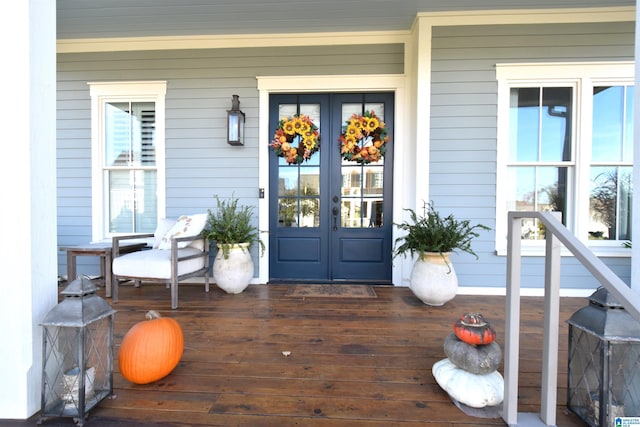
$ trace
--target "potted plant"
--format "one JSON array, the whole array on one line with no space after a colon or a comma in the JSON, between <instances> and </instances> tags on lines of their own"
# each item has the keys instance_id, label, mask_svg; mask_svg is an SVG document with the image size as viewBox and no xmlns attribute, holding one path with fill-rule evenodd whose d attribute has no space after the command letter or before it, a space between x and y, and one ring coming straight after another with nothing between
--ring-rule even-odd
<instances>
[{"instance_id":1,"label":"potted plant","mask_svg":"<svg viewBox=\"0 0 640 427\"><path fill-rule=\"evenodd\" d=\"M471 225L469 220L456 220L451 214L444 218L435 209L432 202L423 204L423 215L419 216L413 209L404 209L410 213L410 220L396 225L400 229L408 233L396 239L394 247L394 257L399 255L406 256L418 256L413 268L410 280L410 285L414 294L426 304L436 306L441 306L455 297L458 286L458 280L449 257L450 253L457 250L471 254L478 258L477 254L472 250L471 242L474 238L479 236L478 230L489 230L490 228L481 224Z\"/></svg>"},{"instance_id":2,"label":"potted plant","mask_svg":"<svg viewBox=\"0 0 640 427\"><path fill-rule=\"evenodd\" d=\"M218 287L229 293L235 294L243 291L248 285L254 273L254 265L249 250L255 243L259 244L261 253L264 254L265 246L259 236L259 230L252 224L254 208L249 206L239 205L238 199L233 197L229 200L222 200L216 195L217 205L215 211L208 209L208 219L204 234L209 241L216 243L218 250L213 263L213 278Z\"/></svg>"}]
</instances>

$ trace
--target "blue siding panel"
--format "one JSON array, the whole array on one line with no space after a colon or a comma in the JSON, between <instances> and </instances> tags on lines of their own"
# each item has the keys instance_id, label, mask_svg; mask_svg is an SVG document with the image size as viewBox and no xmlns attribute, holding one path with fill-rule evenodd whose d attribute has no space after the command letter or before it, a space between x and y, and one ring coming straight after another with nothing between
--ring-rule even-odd
<instances>
[{"instance_id":1,"label":"blue siding panel","mask_svg":"<svg viewBox=\"0 0 640 427\"><path fill-rule=\"evenodd\" d=\"M481 26L455 26L434 28L433 39L430 181L430 195L439 210L445 212L454 211L457 217L470 219L474 223L495 224L496 158L496 145L497 85L495 73L495 63L506 63L634 60L634 23L618 23ZM453 258L461 286L504 287L506 278L506 257L495 255L494 234L493 230L474 241L473 246L480 260L465 255ZM572 289L593 288L599 284L571 257L562 257L562 288ZM524 257L523 262L522 287L543 287L543 257ZM604 258L605 262L626 281L630 281L630 260L626 258Z\"/></svg>"},{"instance_id":2,"label":"blue siding panel","mask_svg":"<svg viewBox=\"0 0 640 427\"><path fill-rule=\"evenodd\" d=\"M215 205L214 195L239 197L244 204L256 205L258 200L258 95L256 75L307 75L403 73L404 49L399 43L373 46L374 55L359 56L357 61L345 61L359 46L276 47L270 48L172 50L99 53L74 53L58 55L57 72L57 95L58 235L59 245L88 243L91 237L91 109L88 82L110 81L167 80L166 109L166 215L173 218L186 212L202 212ZM231 147L226 142L226 110L230 108L231 94L239 94L242 108L246 116L245 147ZM80 257L77 263L97 268L98 263L89 257ZM59 253L59 274L66 274L66 257Z\"/></svg>"}]
</instances>

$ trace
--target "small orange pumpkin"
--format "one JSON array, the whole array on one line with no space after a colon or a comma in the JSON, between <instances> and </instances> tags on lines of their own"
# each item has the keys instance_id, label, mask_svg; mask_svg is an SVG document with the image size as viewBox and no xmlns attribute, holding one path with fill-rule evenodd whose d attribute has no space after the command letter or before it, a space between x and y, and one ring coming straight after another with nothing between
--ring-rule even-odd
<instances>
[{"instance_id":1,"label":"small orange pumpkin","mask_svg":"<svg viewBox=\"0 0 640 427\"><path fill-rule=\"evenodd\" d=\"M126 379L137 384L146 384L160 379L172 372L180 361L184 350L184 339L182 329L177 321L171 318L161 317L157 311L149 311L146 315L147 320L135 324L123 337L118 356L118 361L121 374Z\"/></svg>"},{"instance_id":2,"label":"small orange pumpkin","mask_svg":"<svg viewBox=\"0 0 640 427\"><path fill-rule=\"evenodd\" d=\"M495 331L491 325L485 320L482 314L478 313L467 313L455 322L453 329L456 336L462 341L468 344L477 345L484 345L492 343L495 339L496 335Z\"/></svg>"}]
</instances>

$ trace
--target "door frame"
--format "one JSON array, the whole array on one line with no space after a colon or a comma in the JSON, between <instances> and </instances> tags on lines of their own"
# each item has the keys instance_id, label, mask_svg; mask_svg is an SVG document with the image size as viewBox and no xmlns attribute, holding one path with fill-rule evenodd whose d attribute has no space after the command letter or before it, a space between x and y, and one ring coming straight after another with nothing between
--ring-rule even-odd
<instances>
[{"instance_id":1,"label":"door frame","mask_svg":"<svg viewBox=\"0 0 640 427\"><path fill-rule=\"evenodd\" d=\"M392 141L394 152L393 170L394 174L392 197L393 209L393 218L400 219L403 215L403 206L410 206L403 191L403 180L400 171L414 168L404 167L409 159L405 159L408 150L405 150L406 133L402 131L410 126L409 116L405 107L408 103L406 87L408 79L403 75L334 75L330 76L258 76L259 106L259 150L259 191L265 195L258 200L259 230L269 230L269 144L271 135L269 135L269 97L271 93L313 93L336 92L394 92L395 129ZM259 275L251 282L261 284L267 283L269 276L269 249L259 260ZM402 271L406 269L406 263L394 263L392 274L392 283L397 284L402 282ZM269 248L269 234L265 232L262 237ZM397 239L397 232L394 226L392 240Z\"/></svg>"}]
</instances>

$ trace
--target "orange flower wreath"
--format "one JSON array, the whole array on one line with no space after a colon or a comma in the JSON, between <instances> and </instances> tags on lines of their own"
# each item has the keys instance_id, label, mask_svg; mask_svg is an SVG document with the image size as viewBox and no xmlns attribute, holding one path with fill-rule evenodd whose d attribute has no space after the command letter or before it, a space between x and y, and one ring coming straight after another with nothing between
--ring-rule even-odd
<instances>
[{"instance_id":1,"label":"orange flower wreath","mask_svg":"<svg viewBox=\"0 0 640 427\"><path fill-rule=\"evenodd\" d=\"M384 155L386 151L386 143L391 139L387 134L387 129L384 123L375 115L374 111L367 111L362 115L354 114L349 120L345 121L345 130L341 135L339 139L341 146L341 155L344 160L355 161L361 164L366 164L379 161Z\"/></svg>"},{"instance_id":2,"label":"orange flower wreath","mask_svg":"<svg viewBox=\"0 0 640 427\"><path fill-rule=\"evenodd\" d=\"M278 157L284 157L289 164L300 164L307 160L309 160L312 154L319 150L319 134L317 126L313 123L309 116L301 114L284 118L280 121L270 145Z\"/></svg>"}]
</instances>

